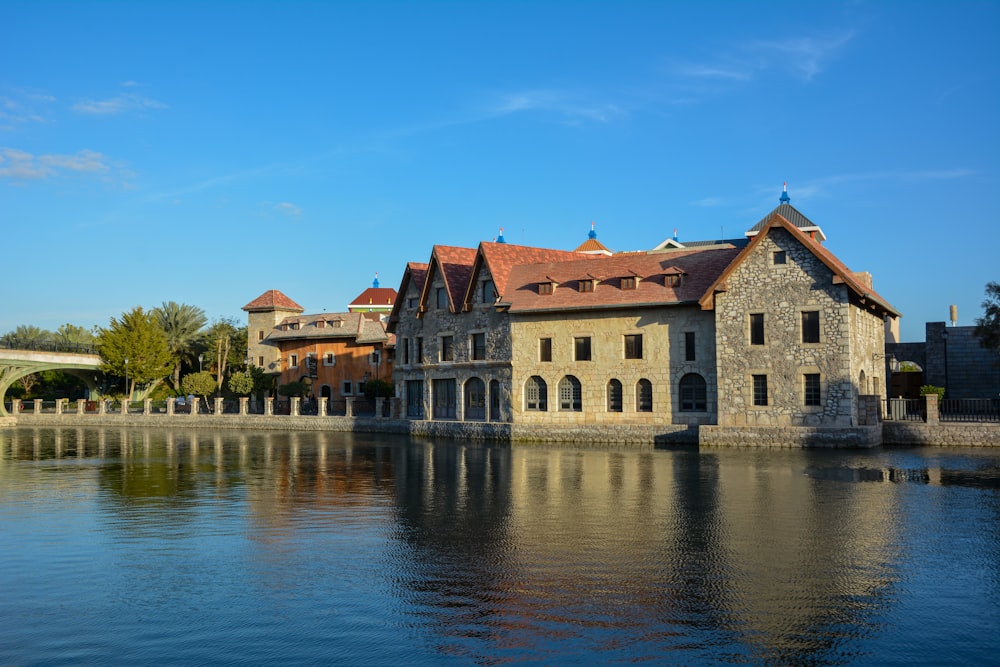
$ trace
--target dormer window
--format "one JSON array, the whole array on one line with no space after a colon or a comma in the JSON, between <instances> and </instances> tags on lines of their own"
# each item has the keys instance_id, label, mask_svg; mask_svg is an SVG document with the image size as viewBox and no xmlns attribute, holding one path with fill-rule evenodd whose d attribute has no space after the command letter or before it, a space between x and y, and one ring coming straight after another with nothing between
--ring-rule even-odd
<instances>
[{"instance_id":1,"label":"dormer window","mask_svg":"<svg viewBox=\"0 0 1000 667\"><path fill-rule=\"evenodd\" d=\"M664 285L670 287L676 287L681 285L682 280L682 276L679 274L669 274L665 276Z\"/></svg>"},{"instance_id":2,"label":"dormer window","mask_svg":"<svg viewBox=\"0 0 1000 667\"><path fill-rule=\"evenodd\" d=\"M595 285L595 280L588 278L579 281L579 292L593 292Z\"/></svg>"},{"instance_id":3,"label":"dormer window","mask_svg":"<svg viewBox=\"0 0 1000 667\"><path fill-rule=\"evenodd\" d=\"M299 323L297 322L293 322L289 324L289 329L294 330L298 330L299 328Z\"/></svg>"},{"instance_id":4,"label":"dormer window","mask_svg":"<svg viewBox=\"0 0 1000 667\"><path fill-rule=\"evenodd\" d=\"M553 288L554 286L552 282L542 282L538 284L538 293L541 295L551 295L553 292Z\"/></svg>"},{"instance_id":5,"label":"dormer window","mask_svg":"<svg viewBox=\"0 0 1000 667\"><path fill-rule=\"evenodd\" d=\"M635 276L627 276L621 278L621 284L620 282L621 289L626 290L631 290L636 289L637 284L637 280Z\"/></svg>"},{"instance_id":6,"label":"dormer window","mask_svg":"<svg viewBox=\"0 0 1000 667\"><path fill-rule=\"evenodd\" d=\"M319 320L315 323L317 327L318 328L325 328L326 324L326 320Z\"/></svg>"},{"instance_id":7,"label":"dormer window","mask_svg":"<svg viewBox=\"0 0 1000 667\"><path fill-rule=\"evenodd\" d=\"M341 328L343 324L343 320L341 319L337 319L332 322L332 323L335 328Z\"/></svg>"}]
</instances>

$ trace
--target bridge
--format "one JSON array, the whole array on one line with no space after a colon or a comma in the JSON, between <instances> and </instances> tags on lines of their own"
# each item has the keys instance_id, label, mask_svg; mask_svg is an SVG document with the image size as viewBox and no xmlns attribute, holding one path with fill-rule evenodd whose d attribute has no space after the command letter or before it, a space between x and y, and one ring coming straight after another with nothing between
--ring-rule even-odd
<instances>
[{"instance_id":1,"label":"bridge","mask_svg":"<svg viewBox=\"0 0 1000 667\"><path fill-rule=\"evenodd\" d=\"M97 395L98 389L92 373L82 372L97 370L102 362L91 346L38 345L33 349L17 349L0 347L0 417L8 415L4 405L7 390L16 380L31 374L49 370L65 370L81 378L93 395Z\"/></svg>"}]
</instances>

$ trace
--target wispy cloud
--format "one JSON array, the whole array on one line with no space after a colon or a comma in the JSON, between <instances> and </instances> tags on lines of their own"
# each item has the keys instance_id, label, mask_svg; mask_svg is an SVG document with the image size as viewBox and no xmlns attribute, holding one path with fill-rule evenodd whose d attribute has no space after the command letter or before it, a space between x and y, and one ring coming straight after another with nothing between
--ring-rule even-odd
<instances>
[{"instance_id":1,"label":"wispy cloud","mask_svg":"<svg viewBox=\"0 0 1000 667\"><path fill-rule=\"evenodd\" d=\"M48 119L46 113L49 106L56 101L56 97L43 93L18 90L14 90L5 95L0 95L0 131L6 130L10 131L21 125L28 123L45 123Z\"/></svg>"},{"instance_id":2,"label":"wispy cloud","mask_svg":"<svg viewBox=\"0 0 1000 667\"><path fill-rule=\"evenodd\" d=\"M769 65L780 66L798 72L808 81L824 69L827 63L838 55L854 36L854 31L850 31L837 36L825 38L804 37L777 41L760 41L749 45L749 52L764 56L764 61Z\"/></svg>"},{"instance_id":3,"label":"wispy cloud","mask_svg":"<svg viewBox=\"0 0 1000 667\"><path fill-rule=\"evenodd\" d=\"M487 115L494 117L526 112L546 112L556 114L571 122L587 121L605 123L628 114L621 106L611 103L590 101L583 96L556 90L526 90L500 94L487 104Z\"/></svg>"},{"instance_id":4,"label":"wispy cloud","mask_svg":"<svg viewBox=\"0 0 1000 667\"><path fill-rule=\"evenodd\" d=\"M855 36L855 31L850 30L828 37L803 37L780 40L756 40L721 51L707 62L676 62L671 68L671 73L684 81L717 84L750 82L767 72L778 70L789 71L806 81L810 81L824 70L847 46Z\"/></svg>"},{"instance_id":5,"label":"wispy cloud","mask_svg":"<svg viewBox=\"0 0 1000 667\"><path fill-rule=\"evenodd\" d=\"M82 100L72 105L72 109L80 113L96 115L116 115L128 112L167 108L167 105L154 99L135 93L122 93L116 96L105 99L92 99ZM125 83L130 86L135 85L130 82Z\"/></svg>"},{"instance_id":6,"label":"wispy cloud","mask_svg":"<svg viewBox=\"0 0 1000 667\"><path fill-rule=\"evenodd\" d=\"M73 154L47 154L37 155L11 147L0 147L0 177L18 181L40 180L75 174L97 176L107 181L115 181L125 185L131 175L120 165L101 153L85 149Z\"/></svg>"},{"instance_id":7,"label":"wispy cloud","mask_svg":"<svg viewBox=\"0 0 1000 667\"><path fill-rule=\"evenodd\" d=\"M301 208L291 203L285 202L277 203L273 208L273 210L284 215L295 217L301 216L302 211Z\"/></svg>"}]
</instances>

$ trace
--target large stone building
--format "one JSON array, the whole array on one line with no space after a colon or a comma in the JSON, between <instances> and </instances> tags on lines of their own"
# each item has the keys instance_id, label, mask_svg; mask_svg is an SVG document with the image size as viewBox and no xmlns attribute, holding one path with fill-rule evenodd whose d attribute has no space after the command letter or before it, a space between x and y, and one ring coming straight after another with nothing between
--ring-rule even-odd
<instances>
[{"instance_id":1,"label":"large stone building","mask_svg":"<svg viewBox=\"0 0 1000 667\"><path fill-rule=\"evenodd\" d=\"M674 236L650 251L615 253L596 247L596 233L573 252L483 242L478 249L435 246L429 264L409 264L388 327L398 335L400 353L394 376L397 394L405 399L407 417L416 419L491 420L533 424L709 424L721 426L850 426L859 424L859 395L884 395L885 323L899 314L872 289L870 275L852 273L823 244L823 231L790 205L786 192L779 204L740 240L682 243Z\"/></svg>"}]
</instances>

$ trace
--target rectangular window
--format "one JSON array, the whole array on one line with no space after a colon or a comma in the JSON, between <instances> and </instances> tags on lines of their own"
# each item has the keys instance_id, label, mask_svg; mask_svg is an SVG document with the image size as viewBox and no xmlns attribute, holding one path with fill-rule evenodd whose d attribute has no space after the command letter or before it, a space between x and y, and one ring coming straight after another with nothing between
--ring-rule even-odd
<instances>
[{"instance_id":1,"label":"rectangular window","mask_svg":"<svg viewBox=\"0 0 1000 667\"><path fill-rule=\"evenodd\" d=\"M411 297L407 299L407 307L411 309L415 309L417 306L419 299L414 297Z\"/></svg>"},{"instance_id":2,"label":"rectangular window","mask_svg":"<svg viewBox=\"0 0 1000 667\"><path fill-rule=\"evenodd\" d=\"M410 340L404 337L400 341L400 347L402 348L403 358L403 364L407 366L410 362Z\"/></svg>"},{"instance_id":3,"label":"rectangular window","mask_svg":"<svg viewBox=\"0 0 1000 667\"><path fill-rule=\"evenodd\" d=\"M552 338L539 338L539 362L552 362Z\"/></svg>"},{"instance_id":4,"label":"rectangular window","mask_svg":"<svg viewBox=\"0 0 1000 667\"><path fill-rule=\"evenodd\" d=\"M453 336L441 336L440 341L440 361L445 362L450 362L454 361L454 341Z\"/></svg>"},{"instance_id":5,"label":"rectangular window","mask_svg":"<svg viewBox=\"0 0 1000 667\"><path fill-rule=\"evenodd\" d=\"M422 380L408 380L406 383L407 405L407 416L411 418L423 419L423 384Z\"/></svg>"},{"instance_id":6,"label":"rectangular window","mask_svg":"<svg viewBox=\"0 0 1000 667\"><path fill-rule=\"evenodd\" d=\"M335 365L335 357L334 353L326 353L324 357L324 365L331 366Z\"/></svg>"},{"instance_id":7,"label":"rectangular window","mask_svg":"<svg viewBox=\"0 0 1000 667\"><path fill-rule=\"evenodd\" d=\"M423 338L418 336L415 340L416 363L421 365L424 361L423 348Z\"/></svg>"},{"instance_id":8,"label":"rectangular window","mask_svg":"<svg viewBox=\"0 0 1000 667\"><path fill-rule=\"evenodd\" d=\"M642 339L642 335L639 334L624 335L624 355L626 359L643 359Z\"/></svg>"},{"instance_id":9,"label":"rectangular window","mask_svg":"<svg viewBox=\"0 0 1000 667\"><path fill-rule=\"evenodd\" d=\"M298 355L292 353L289 357L289 365L292 369L298 367Z\"/></svg>"},{"instance_id":10,"label":"rectangular window","mask_svg":"<svg viewBox=\"0 0 1000 667\"><path fill-rule=\"evenodd\" d=\"M804 374L804 404L807 406L821 406L820 373L811 374Z\"/></svg>"},{"instance_id":11,"label":"rectangular window","mask_svg":"<svg viewBox=\"0 0 1000 667\"><path fill-rule=\"evenodd\" d=\"M626 290L636 289L636 278L632 276L627 277L623 277L621 280L621 289Z\"/></svg>"},{"instance_id":12,"label":"rectangular window","mask_svg":"<svg viewBox=\"0 0 1000 667\"><path fill-rule=\"evenodd\" d=\"M485 304L491 304L495 303L498 297L496 291L494 282L491 280L485 280L482 284L481 300Z\"/></svg>"},{"instance_id":13,"label":"rectangular window","mask_svg":"<svg viewBox=\"0 0 1000 667\"><path fill-rule=\"evenodd\" d=\"M342 382L341 394L347 396L352 395L353 384L351 380L346 380Z\"/></svg>"},{"instance_id":14,"label":"rectangular window","mask_svg":"<svg viewBox=\"0 0 1000 667\"><path fill-rule=\"evenodd\" d=\"M681 274L670 274L665 276L664 282L665 286L672 287L676 287L681 285Z\"/></svg>"},{"instance_id":15,"label":"rectangular window","mask_svg":"<svg viewBox=\"0 0 1000 667\"><path fill-rule=\"evenodd\" d=\"M579 292L594 292L594 281L589 279L584 279L579 282Z\"/></svg>"},{"instance_id":16,"label":"rectangular window","mask_svg":"<svg viewBox=\"0 0 1000 667\"><path fill-rule=\"evenodd\" d=\"M591 361L591 338L589 337L576 337L574 340L575 361Z\"/></svg>"},{"instance_id":17,"label":"rectangular window","mask_svg":"<svg viewBox=\"0 0 1000 667\"><path fill-rule=\"evenodd\" d=\"M259 356L258 359L258 364L256 364L260 367L264 367L264 358L263 356Z\"/></svg>"},{"instance_id":18,"label":"rectangular window","mask_svg":"<svg viewBox=\"0 0 1000 667\"><path fill-rule=\"evenodd\" d=\"M758 406L768 406L768 398L767 375L752 375L753 389L753 405Z\"/></svg>"},{"instance_id":19,"label":"rectangular window","mask_svg":"<svg viewBox=\"0 0 1000 667\"><path fill-rule=\"evenodd\" d=\"M787 260L786 253L785 251L775 251L773 254L773 264L778 265L782 265L786 264Z\"/></svg>"},{"instance_id":20,"label":"rectangular window","mask_svg":"<svg viewBox=\"0 0 1000 667\"><path fill-rule=\"evenodd\" d=\"M820 324L819 311L804 311L801 313L802 335L802 343L820 343Z\"/></svg>"},{"instance_id":21,"label":"rectangular window","mask_svg":"<svg viewBox=\"0 0 1000 667\"><path fill-rule=\"evenodd\" d=\"M696 361L696 339L695 332L685 332L685 361Z\"/></svg>"},{"instance_id":22,"label":"rectangular window","mask_svg":"<svg viewBox=\"0 0 1000 667\"><path fill-rule=\"evenodd\" d=\"M541 295L551 295L553 292L553 283L549 282L538 283L538 293Z\"/></svg>"},{"instance_id":23,"label":"rectangular window","mask_svg":"<svg viewBox=\"0 0 1000 667\"><path fill-rule=\"evenodd\" d=\"M452 419L456 418L456 381L453 379L432 379L433 405L433 417L436 419Z\"/></svg>"},{"instance_id":24,"label":"rectangular window","mask_svg":"<svg viewBox=\"0 0 1000 667\"><path fill-rule=\"evenodd\" d=\"M471 358L474 360L486 360L486 340L485 333L475 333L471 335Z\"/></svg>"},{"instance_id":25,"label":"rectangular window","mask_svg":"<svg viewBox=\"0 0 1000 667\"><path fill-rule=\"evenodd\" d=\"M258 330L257 335L257 340L259 341L263 341L264 337L264 331L262 330Z\"/></svg>"},{"instance_id":26,"label":"rectangular window","mask_svg":"<svg viewBox=\"0 0 1000 667\"><path fill-rule=\"evenodd\" d=\"M765 338L764 333L764 313L750 313L750 345L764 345Z\"/></svg>"},{"instance_id":27,"label":"rectangular window","mask_svg":"<svg viewBox=\"0 0 1000 667\"><path fill-rule=\"evenodd\" d=\"M445 309L448 307L447 290L443 287L438 287L436 291L436 302L437 308L441 309Z\"/></svg>"}]
</instances>

